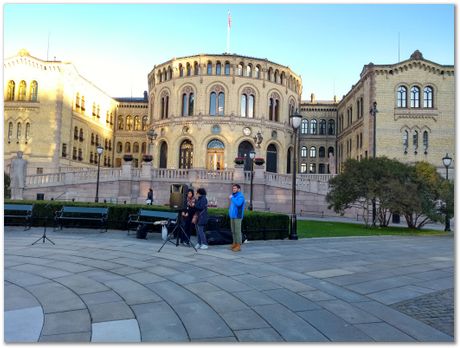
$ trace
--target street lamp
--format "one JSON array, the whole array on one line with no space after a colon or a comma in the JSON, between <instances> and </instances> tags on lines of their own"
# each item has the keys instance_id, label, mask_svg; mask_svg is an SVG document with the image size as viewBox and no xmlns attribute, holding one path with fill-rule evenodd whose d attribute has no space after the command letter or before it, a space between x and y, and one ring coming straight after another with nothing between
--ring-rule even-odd
<instances>
[{"instance_id":1,"label":"street lamp","mask_svg":"<svg viewBox=\"0 0 460 348\"><path fill-rule=\"evenodd\" d=\"M448 156L447 152L446 155L446 156L442 158L443 163L446 169L446 179L448 182L448 170L452 162L452 158ZM448 214L448 210L447 201L444 203L446 204L445 221L445 227L444 231L451 231L450 226L450 220Z\"/></svg>"},{"instance_id":2,"label":"street lamp","mask_svg":"<svg viewBox=\"0 0 460 348\"><path fill-rule=\"evenodd\" d=\"M377 107L377 103L378 102L374 101L370 110L370 114L372 115L373 119L373 157L375 160L376 156L376 115L378 112ZM375 196L372 200L372 218L373 226L377 225L376 224L376 203Z\"/></svg>"},{"instance_id":3,"label":"street lamp","mask_svg":"<svg viewBox=\"0 0 460 348\"><path fill-rule=\"evenodd\" d=\"M289 239L294 240L298 240L297 231L296 206L296 185L297 163L296 152L297 144L297 132L299 127L301 123L302 117L297 111L289 116L292 128L293 128L294 143L293 152L293 158L292 181L292 198L291 221L291 225Z\"/></svg>"},{"instance_id":4,"label":"street lamp","mask_svg":"<svg viewBox=\"0 0 460 348\"><path fill-rule=\"evenodd\" d=\"M253 209L253 186L254 168L254 160L256 153L253 151L252 150L249 154L249 155L251 162L251 169L250 188L250 203L248 208L251 212Z\"/></svg>"},{"instance_id":5,"label":"street lamp","mask_svg":"<svg viewBox=\"0 0 460 348\"><path fill-rule=\"evenodd\" d=\"M96 149L98 156L98 161L97 178L96 193L95 202L97 203L99 198L98 196L99 188L99 184L100 166L100 159L102 154L104 150L102 146L98 145L96 148Z\"/></svg>"},{"instance_id":6,"label":"street lamp","mask_svg":"<svg viewBox=\"0 0 460 348\"><path fill-rule=\"evenodd\" d=\"M148 154L151 155L151 149L153 145L153 141L156 140L156 139L158 135L153 128L148 131L147 132L147 136L150 142L149 147Z\"/></svg>"}]
</instances>

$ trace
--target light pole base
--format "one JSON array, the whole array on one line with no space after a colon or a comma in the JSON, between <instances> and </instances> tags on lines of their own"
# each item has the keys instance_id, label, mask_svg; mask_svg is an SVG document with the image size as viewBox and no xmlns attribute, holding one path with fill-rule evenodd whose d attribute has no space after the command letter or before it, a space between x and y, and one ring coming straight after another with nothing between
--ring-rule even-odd
<instances>
[{"instance_id":1,"label":"light pole base","mask_svg":"<svg viewBox=\"0 0 460 348\"><path fill-rule=\"evenodd\" d=\"M298 240L297 229L297 221L296 214L292 214L291 216L290 231L289 239L292 240Z\"/></svg>"}]
</instances>

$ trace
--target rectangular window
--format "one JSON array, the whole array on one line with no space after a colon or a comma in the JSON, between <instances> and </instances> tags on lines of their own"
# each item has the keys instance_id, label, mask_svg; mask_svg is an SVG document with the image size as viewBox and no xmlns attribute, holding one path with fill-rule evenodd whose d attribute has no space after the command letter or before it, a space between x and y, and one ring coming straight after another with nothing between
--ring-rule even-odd
<instances>
[{"instance_id":1,"label":"rectangular window","mask_svg":"<svg viewBox=\"0 0 460 348\"><path fill-rule=\"evenodd\" d=\"M65 157L63 158L67 157L67 144L63 143L62 146L62 157Z\"/></svg>"}]
</instances>

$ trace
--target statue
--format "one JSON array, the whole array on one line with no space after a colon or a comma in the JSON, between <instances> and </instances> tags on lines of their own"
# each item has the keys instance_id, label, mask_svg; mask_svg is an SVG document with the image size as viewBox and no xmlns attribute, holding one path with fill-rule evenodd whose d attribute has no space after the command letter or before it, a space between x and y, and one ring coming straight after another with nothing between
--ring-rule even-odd
<instances>
[{"instance_id":1,"label":"statue","mask_svg":"<svg viewBox=\"0 0 460 348\"><path fill-rule=\"evenodd\" d=\"M23 159L23 152L18 150L17 154L17 158L14 158L11 162L10 174L11 180L11 199L23 199L23 192L25 185L27 170L27 161Z\"/></svg>"},{"instance_id":2,"label":"statue","mask_svg":"<svg viewBox=\"0 0 460 348\"><path fill-rule=\"evenodd\" d=\"M330 151L328 160L329 166L329 170L330 174L336 174L336 168L335 157L332 151L331 153Z\"/></svg>"}]
</instances>

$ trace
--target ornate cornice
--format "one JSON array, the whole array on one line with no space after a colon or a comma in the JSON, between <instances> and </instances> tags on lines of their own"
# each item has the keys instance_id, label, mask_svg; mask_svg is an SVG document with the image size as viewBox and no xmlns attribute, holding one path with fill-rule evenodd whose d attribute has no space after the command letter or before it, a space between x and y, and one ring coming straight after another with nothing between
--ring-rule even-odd
<instances>
[{"instance_id":1,"label":"ornate cornice","mask_svg":"<svg viewBox=\"0 0 460 348\"><path fill-rule=\"evenodd\" d=\"M416 109L396 108L394 111L394 119L395 121L401 119L433 119L436 123L439 116L439 113L437 109Z\"/></svg>"}]
</instances>

